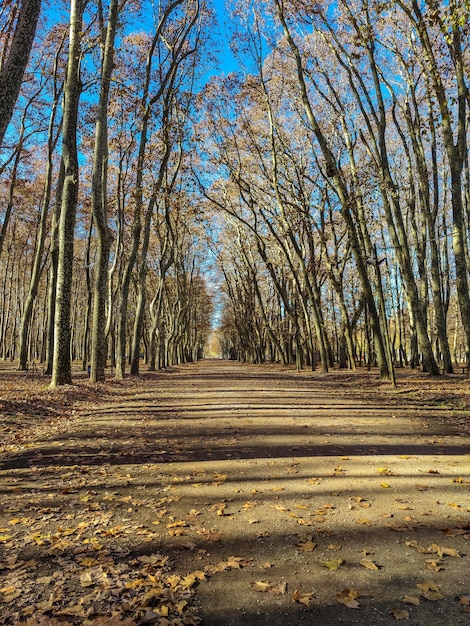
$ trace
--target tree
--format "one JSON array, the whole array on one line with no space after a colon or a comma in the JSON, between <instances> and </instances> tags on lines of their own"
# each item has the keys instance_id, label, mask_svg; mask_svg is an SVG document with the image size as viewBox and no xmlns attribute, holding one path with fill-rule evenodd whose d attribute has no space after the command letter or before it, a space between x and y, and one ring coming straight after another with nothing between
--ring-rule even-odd
<instances>
[{"instance_id":1,"label":"tree","mask_svg":"<svg viewBox=\"0 0 470 626\"><path fill-rule=\"evenodd\" d=\"M7 32L2 32L2 38L5 43L0 61L0 145L2 145L6 131L13 113L20 91L24 74L28 61L35 35L41 7L41 0L22 0L19 11L12 1L4 3L3 11L9 6L13 14L7 22L8 28ZM14 28L13 35L10 31ZM14 15L18 11L18 16Z\"/></svg>"},{"instance_id":2,"label":"tree","mask_svg":"<svg viewBox=\"0 0 470 626\"><path fill-rule=\"evenodd\" d=\"M70 318L72 289L74 234L78 197L79 171L77 144L77 130L79 101L81 92L80 72L81 52L82 20L85 0L71 0L70 20L69 52L64 92L62 155L64 166L64 176L59 227L59 242L54 341L54 349L51 387L72 383L71 370L71 329Z\"/></svg>"},{"instance_id":3,"label":"tree","mask_svg":"<svg viewBox=\"0 0 470 626\"><path fill-rule=\"evenodd\" d=\"M108 269L110 249L110 234L108 225L107 204L108 188L107 184L108 166L108 104L111 78L113 69L114 45L116 30L120 7L118 0L110 0L108 21L106 29L101 32L101 41L102 59L100 91L97 114L92 180L92 209L93 219L97 229L98 241L94 287L91 360L91 368L90 377L93 382L104 380L107 355L106 326L106 310L108 279ZM102 22L104 17L100 16Z\"/></svg>"}]
</instances>

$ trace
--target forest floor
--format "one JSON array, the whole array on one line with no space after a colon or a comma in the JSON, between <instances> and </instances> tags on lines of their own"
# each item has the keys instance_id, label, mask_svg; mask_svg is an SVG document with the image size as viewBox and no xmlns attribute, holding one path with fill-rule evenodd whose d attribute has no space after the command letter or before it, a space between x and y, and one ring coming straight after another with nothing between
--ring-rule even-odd
<instances>
[{"instance_id":1,"label":"forest floor","mask_svg":"<svg viewBox=\"0 0 470 626\"><path fill-rule=\"evenodd\" d=\"M453 626L470 623L470 383L459 374L434 380L423 374L399 371L396 391L371 372L298 372L273 365L249 366L223 361L209 360L160 372L93 385L77 373L76 385L50 391L44 378L3 368L0 372L1 492L0 527L0 624L124 626L202 624L206 626L279 626L303 624L381 626L401 621L414 626Z\"/></svg>"}]
</instances>

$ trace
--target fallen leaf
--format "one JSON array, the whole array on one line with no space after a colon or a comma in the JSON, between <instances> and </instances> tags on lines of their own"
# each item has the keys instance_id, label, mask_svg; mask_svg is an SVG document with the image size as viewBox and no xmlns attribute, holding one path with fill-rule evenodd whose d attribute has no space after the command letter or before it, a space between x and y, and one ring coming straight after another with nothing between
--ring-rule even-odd
<instances>
[{"instance_id":1,"label":"fallen leaf","mask_svg":"<svg viewBox=\"0 0 470 626\"><path fill-rule=\"evenodd\" d=\"M350 608L355 608L353 609L359 608L360 605L356 598L359 597L359 593L356 589L347 588L342 591L336 595L337 600L341 603Z\"/></svg>"},{"instance_id":2,"label":"fallen leaf","mask_svg":"<svg viewBox=\"0 0 470 626\"><path fill-rule=\"evenodd\" d=\"M420 599L416 597L407 595L405 595L402 599L402 601L408 604L411 604L415 606L419 606L420 604Z\"/></svg>"},{"instance_id":3,"label":"fallen leaf","mask_svg":"<svg viewBox=\"0 0 470 626\"><path fill-rule=\"evenodd\" d=\"M296 590L293 595L292 598L294 602L297 602L302 604L308 607L312 606L314 602L314 597L313 593L300 593Z\"/></svg>"},{"instance_id":4,"label":"fallen leaf","mask_svg":"<svg viewBox=\"0 0 470 626\"><path fill-rule=\"evenodd\" d=\"M273 593L275 595L284 595L287 591L287 582L283 582L276 585L274 585L265 581L250 582L250 587L255 591L264 593L267 592Z\"/></svg>"},{"instance_id":5,"label":"fallen leaf","mask_svg":"<svg viewBox=\"0 0 470 626\"><path fill-rule=\"evenodd\" d=\"M315 548L318 545L312 541L310 537L296 544L297 549L298 548L301 552L312 552Z\"/></svg>"},{"instance_id":6,"label":"fallen leaf","mask_svg":"<svg viewBox=\"0 0 470 626\"><path fill-rule=\"evenodd\" d=\"M223 534L213 529L206 529L202 528L204 529L199 529L197 532L208 541L215 542L217 542L221 540L223 536Z\"/></svg>"},{"instance_id":7,"label":"fallen leaf","mask_svg":"<svg viewBox=\"0 0 470 626\"><path fill-rule=\"evenodd\" d=\"M432 560L426 560L426 568L434 571L438 572L442 569L444 569L441 561L430 559Z\"/></svg>"},{"instance_id":8,"label":"fallen leaf","mask_svg":"<svg viewBox=\"0 0 470 626\"><path fill-rule=\"evenodd\" d=\"M278 584L279 585L272 586L269 590L269 592L273 593L275 595L284 595L287 591L287 582L283 582Z\"/></svg>"},{"instance_id":9,"label":"fallen leaf","mask_svg":"<svg viewBox=\"0 0 470 626\"><path fill-rule=\"evenodd\" d=\"M437 551L440 557L445 556L449 556L459 558L461 558L461 555L458 550L451 548L440 546L438 546Z\"/></svg>"},{"instance_id":10,"label":"fallen leaf","mask_svg":"<svg viewBox=\"0 0 470 626\"><path fill-rule=\"evenodd\" d=\"M241 569L244 567L253 567L253 559L248 560L241 557L230 556L226 561L218 563L217 568L221 571L227 571L233 569Z\"/></svg>"},{"instance_id":11,"label":"fallen leaf","mask_svg":"<svg viewBox=\"0 0 470 626\"><path fill-rule=\"evenodd\" d=\"M188 523L184 520L178 520L167 524L166 526L168 529L182 527L182 528L187 527L188 527Z\"/></svg>"},{"instance_id":12,"label":"fallen leaf","mask_svg":"<svg viewBox=\"0 0 470 626\"><path fill-rule=\"evenodd\" d=\"M419 553L424 554L431 554L434 552L428 547L421 546L418 542L414 541L409 541L405 542L405 545L414 549L418 551Z\"/></svg>"},{"instance_id":13,"label":"fallen leaf","mask_svg":"<svg viewBox=\"0 0 470 626\"><path fill-rule=\"evenodd\" d=\"M78 617L85 617L86 615L84 608L80 605L73 605L57 611L55 611L56 616L57 615L66 615Z\"/></svg>"},{"instance_id":14,"label":"fallen leaf","mask_svg":"<svg viewBox=\"0 0 470 626\"><path fill-rule=\"evenodd\" d=\"M362 559L360 562L361 565L366 568L370 570L379 570L379 568L373 561L366 559Z\"/></svg>"},{"instance_id":15,"label":"fallen leaf","mask_svg":"<svg viewBox=\"0 0 470 626\"><path fill-rule=\"evenodd\" d=\"M441 593L441 589L439 585L431 581L426 581L415 585L421 590L421 595L425 598L431 601L435 601L443 599L444 595Z\"/></svg>"},{"instance_id":16,"label":"fallen leaf","mask_svg":"<svg viewBox=\"0 0 470 626\"><path fill-rule=\"evenodd\" d=\"M388 612L393 615L397 621L404 619L408 620L409 618L409 612L403 609L395 608Z\"/></svg>"}]
</instances>

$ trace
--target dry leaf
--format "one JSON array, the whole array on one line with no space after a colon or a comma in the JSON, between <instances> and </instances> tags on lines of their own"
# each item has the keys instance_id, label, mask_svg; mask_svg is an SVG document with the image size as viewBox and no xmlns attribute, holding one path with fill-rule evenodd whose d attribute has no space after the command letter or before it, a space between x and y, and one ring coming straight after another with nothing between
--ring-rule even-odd
<instances>
[{"instance_id":1,"label":"dry leaf","mask_svg":"<svg viewBox=\"0 0 470 626\"><path fill-rule=\"evenodd\" d=\"M78 617L85 617L86 615L83 606L79 605L73 605L75 606L70 606L60 610L56 611L55 612L56 615L66 615Z\"/></svg>"},{"instance_id":2,"label":"dry leaf","mask_svg":"<svg viewBox=\"0 0 470 626\"><path fill-rule=\"evenodd\" d=\"M269 590L269 592L274 594L275 595L284 595L287 591L287 582L283 582L278 584L279 585L272 586Z\"/></svg>"},{"instance_id":3,"label":"dry leaf","mask_svg":"<svg viewBox=\"0 0 470 626\"><path fill-rule=\"evenodd\" d=\"M301 552L312 552L315 548L318 545L312 541L310 537L296 544L297 549L298 548Z\"/></svg>"},{"instance_id":4,"label":"dry leaf","mask_svg":"<svg viewBox=\"0 0 470 626\"><path fill-rule=\"evenodd\" d=\"M438 572L442 569L444 569L441 563L441 561L430 559L432 560L426 560L426 568L434 571Z\"/></svg>"},{"instance_id":5,"label":"dry leaf","mask_svg":"<svg viewBox=\"0 0 470 626\"><path fill-rule=\"evenodd\" d=\"M366 559L362 559L360 562L361 565L366 568L370 570L379 570L379 568L373 561Z\"/></svg>"},{"instance_id":6,"label":"dry leaf","mask_svg":"<svg viewBox=\"0 0 470 626\"><path fill-rule=\"evenodd\" d=\"M276 585L272 585L272 584L265 581L250 582L250 586L254 591L261 592L269 592L275 595L284 595L287 591L287 582L283 582Z\"/></svg>"},{"instance_id":7,"label":"dry leaf","mask_svg":"<svg viewBox=\"0 0 470 626\"><path fill-rule=\"evenodd\" d=\"M408 604L411 604L415 606L419 606L420 604L420 599L416 597L407 595L405 595L402 599L402 601Z\"/></svg>"},{"instance_id":8,"label":"dry leaf","mask_svg":"<svg viewBox=\"0 0 470 626\"><path fill-rule=\"evenodd\" d=\"M314 602L314 598L313 593L299 593L296 589L292 597L292 601L300 603L308 607L312 606Z\"/></svg>"},{"instance_id":9,"label":"dry leaf","mask_svg":"<svg viewBox=\"0 0 470 626\"><path fill-rule=\"evenodd\" d=\"M435 601L443 599L444 597L440 590L440 585L437 584L431 581L424 581L426 582L416 584L416 586L423 591L421 591L421 595L425 598L431 601Z\"/></svg>"},{"instance_id":10,"label":"dry leaf","mask_svg":"<svg viewBox=\"0 0 470 626\"><path fill-rule=\"evenodd\" d=\"M342 591L336 595L337 600L341 603L350 608L359 608L359 603L356 598L359 597L359 593L356 589L347 588Z\"/></svg>"},{"instance_id":11,"label":"dry leaf","mask_svg":"<svg viewBox=\"0 0 470 626\"><path fill-rule=\"evenodd\" d=\"M166 527L169 529L173 528L177 528L181 527L182 528L187 527L189 526L187 522L184 520L178 520L167 524Z\"/></svg>"},{"instance_id":12,"label":"dry leaf","mask_svg":"<svg viewBox=\"0 0 470 626\"><path fill-rule=\"evenodd\" d=\"M213 529L204 529L204 528L197 531L200 535L204 537L207 541L216 542L220 541L222 539L223 535L223 534Z\"/></svg>"},{"instance_id":13,"label":"dry leaf","mask_svg":"<svg viewBox=\"0 0 470 626\"><path fill-rule=\"evenodd\" d=\"M394 616L397 621L404 619L408 620L409 618L409 612L403 609L395 608L390 611L390 613Z\"/></svg>"},{"instance_id":14,"label":"dry leaf","mask_svg":"<svg viewBox=\"0 0 470 626\"><path fill-rule=\"evenodd\" d=\"M440 557L445 556L449 556L459 558L461 558L461 555L458 550L441 546L442 547L438 547L437 553L438 553Z\"/></svg>"},{"instance_id":15,"label":"dry leaf","mask_svg":"<svg viewBox=\"0 0 470 626\"><path fill-rule=\"evenodd\" d=\"M418 542L414 541L409 541L405 542L406 547L407 546L417 550L419 553L424 554L432 554L433 552L429 547L425 547L418 544Z\"/></svg>"}]
</instances>

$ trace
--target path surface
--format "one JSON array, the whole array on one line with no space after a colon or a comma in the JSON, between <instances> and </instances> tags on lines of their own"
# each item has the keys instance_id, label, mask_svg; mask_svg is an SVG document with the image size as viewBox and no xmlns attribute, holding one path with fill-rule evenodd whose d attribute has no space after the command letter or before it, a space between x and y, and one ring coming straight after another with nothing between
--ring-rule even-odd
<instances>
[{"instance_id":1,"label":"path surface","mask_svg":"<svg viewBox=\"0 0 470 626\"><path fill-rule=\"evenodd\" d=\"M404 620L412 626L451 626L470 623L466 595L470 598L469 441L449 421L450 411L411 401L365 375L325 375L287 371L275 366L248 366L222 361L204 361L144 380L138 388L117 384L101 400L82 412L67 431L7 456L1 464L10 516L21 507L33 530L48 508L48 523L62 541L61 528L94 520L95 532L112 539L115 561L158 554L168 556L174 573L181 577L199 571L200 582L191 601L206 626L306 624L374 626ZM37 559L41 547L30 547L25 530L23 559ZM72 552L58 555L72 570L78 557Z\"/></svg>"}]
</instances>

